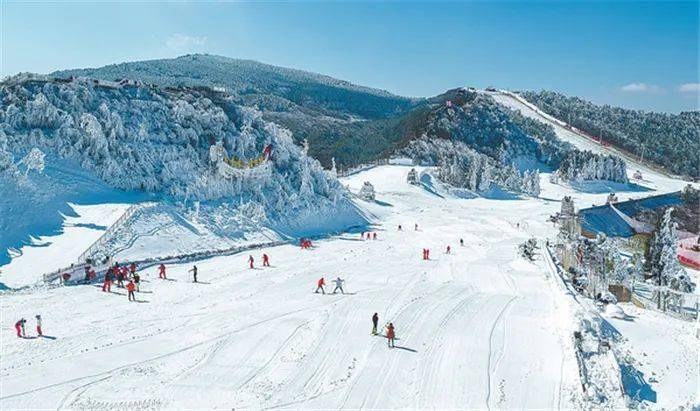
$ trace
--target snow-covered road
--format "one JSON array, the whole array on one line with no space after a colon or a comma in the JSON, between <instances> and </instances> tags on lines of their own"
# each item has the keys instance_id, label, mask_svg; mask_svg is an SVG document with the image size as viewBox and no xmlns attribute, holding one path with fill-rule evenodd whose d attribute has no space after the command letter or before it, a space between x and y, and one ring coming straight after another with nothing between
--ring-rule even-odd
<instances>
[{"instance_id":1,"label":"snow-covered road","mask_svg":"<svg viewBox=\"0 0 700 411\"><path fill-rule=\"evenodd\" d=\"M359 234L347 234L318 242L312 251L289 245L254 252L257 262L264 251L270 255L273 268L246 269L247 254L213 258L198 263L201 284L191 284L187 266L169 266L170 281L159 280L154 269L147 270L138 303L129 303L122 290L107 295L92 285L7 293L0 302L3 315L0 408L105 408L216 407L392 408L399 407L436 408L545 408L574 407L580 395L576 363L571 350L570 320L543 262L528 263L517 256L516 245L533 235L543 235L553 229L544 222L559 204L540 200L464 200L436 195L405 183L406 167L386 165L344 179L356 191L365 180L374 183L380 203L362 205L376 220L377 241L359 240ZM23 315L31 324L36 313L43 314L45 333L57 339L16 339L7 325ZM387 349L386 338L370 335L372 313L378 312L381 325L393 321L397 331L397 348ZM322 276L329 280L338 275L346 279L346 295L314 295L315 281ZM421 248L431 248L431 261L421 260ZM452 245L452 254L444 254L446 245Z\"/></svg>"}]
</instances>

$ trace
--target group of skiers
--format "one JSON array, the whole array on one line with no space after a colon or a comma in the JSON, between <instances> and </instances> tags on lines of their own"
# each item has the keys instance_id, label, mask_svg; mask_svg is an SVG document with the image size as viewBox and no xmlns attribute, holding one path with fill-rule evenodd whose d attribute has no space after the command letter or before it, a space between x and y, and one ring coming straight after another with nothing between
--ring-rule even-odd
<instances>
[{"instance_id":1,"label":"group of skiers","mask_svg":"<svg viewBox=\"0 0 700 411\"><path fill-rule=\"evenodd\" d=\"M26 321L23 317L15 323L16 334L18 338L27 338L25 327ZM42 325L42 317L38 313L35 317L36 321L36 326L37 336L41 337L43 336Z\"/></svg>"},{"instance_id":2,"label":"group of skiers","mask_svg":"<svg viewBox=\"0 0 700 411\"><path fill-rule=\"evenodd\" d=\"M262 257L263 263L263 267L270 267L269 258L268 254L263 253ZM254 269L254 257L250 254L248 260L250 269Z\"/></svg>"},{"instance_id":3,"label":"group of skiers","mask_svg":"<svg viewBox=\"0 0 700 411\"><path fill-rule=\"evenodd\" d=\"M372 233L368 232L362 232L361 235L361 239L365 240L365 237L368 240L374 239L372 240L377 240L377 233L375 232ZM365 236L366 233L366 237Z\"/></svg>"},{"instance_id":4,"label":"group of skiers","mask_svg":"<svg viewBox=\"0 0 700 411\"><path fill-rule=\"evenodd\" d=\"M389 348L395 348L395 329L394 324L390 322L385 326L386 330L386 334L387 342ZM378 324L379 318L378 313L375 312L372 317L372 335L378 335Z\"/></svg>"},{"instance_id":5,"label":"group of skiers","mask_svg":"<svg viewBox=\"0 0 700 411\"><path fill-rule=\"evenodd\" d=\"M111 292L111 287L115 279L119 288L126 288L129 301L136 301L135 291L139 291L141 279L140 275L136 270L136 263L131 263L129 267L125 265L121 266L116 262L113 266L106 271L102 289L103 292ZM124 283L125 281L128 281L125 287ZM164 266L163 268L163 276L164 274Z\"/></svg>"},{"instance_id":6,"label":"group of skiers","mask_svg":"<svg viewBox=\"0 0 700 411\"><path fill-rule=\"evenodd\" d=\"M335 287L332 292L332 294L337 294L335 293L339 290L342 294L345 294L343 289L343 285L345 281L338 276L336 279L332 280L332 281L335 285ZM324 295L325 293L326 295L324 286L326 285L324 277L321 277L317 282L317 290L316 288L315 293L319 293L319 289Z\"/></svg>"}]
</instances>

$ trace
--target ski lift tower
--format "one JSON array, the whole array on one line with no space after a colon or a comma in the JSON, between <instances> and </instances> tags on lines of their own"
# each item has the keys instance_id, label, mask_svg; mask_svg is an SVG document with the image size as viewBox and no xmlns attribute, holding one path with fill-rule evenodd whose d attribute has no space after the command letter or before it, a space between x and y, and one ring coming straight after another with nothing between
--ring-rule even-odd
<instances>
[{"instance_id":1,"label":"ski lift tower","mask_svg":"<svg viewBox=\"0 0 700 411\"><path fill-rule=\"evenodd\" d=\"M578 216L575 211L575 204L571 196L565 196L562 200L561 209L558 220L560 224L560 236L566 239L572 239L578 237L580 234L580 224L578 218Z\"/></svg>"}]
</instances>

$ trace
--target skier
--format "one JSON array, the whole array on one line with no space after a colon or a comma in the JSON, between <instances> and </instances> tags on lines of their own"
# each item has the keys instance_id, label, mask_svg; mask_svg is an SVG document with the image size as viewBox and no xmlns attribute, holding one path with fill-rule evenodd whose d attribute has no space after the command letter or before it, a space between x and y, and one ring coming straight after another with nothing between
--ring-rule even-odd
<instances>
[{"instance_id":1,"label":"skier","mask_svg":"<svg viewBox=\"0 0 700 411\"><path fill-rule=\"evenodd\" d=\"M35 316L36 320L36 328L38 336L43 336L42 329L42 320L41 315L36 314L38 315Z\"/></svg>"},{"instance_id":2,"label":"skier","mask_svg":"<svg viewBox=\"0 0 700 411\"><path fill-rule=\"evenodd\" d=\"M86 266L84 270L85 275L84 278L84 283L86 283L86 284L90 282L90 266Z\"/></svg>"},{"instance_id":3,"label":"skier","mask_svg":"<svg viewBox=\"0 0 700 411\"><path fill-rule=\"evenodd\" d=\"M394 348L395 330L393 324L394 323L389 323L386 327L387 331L386 336L387 334L388 345L390 348Z\"/></svg>"},{"instance_id":4,"label":"skier","mask_svg":"<svg viewBox=\"0 0 700 411\"><path fill-rule=\"evenodd\" d=\"M451 250L451 248L448 244L446 251L446 254L450 254Z\"/></svg>"},{"instance_id":5,"label":"skier","mask_svg":"<svg viewBox=\"0 0 700 411\"><path fill-rule=\"evenodd\" d=\"M270 266L269 262L269 258L267 254L263 254L263 265L264 267L268 267Z\"/></svg>"},{"instance_id":6,"label":"skier","mask_svg":"<svg viewBox=\"0 0 700 411\"><path fill-rule=\"evenodd\" d=\"M365 238L365 232L362 232L361 235L361 239L364 240Z\"/></svg>"},{"instance_id":7,"label":"skier","mask_svg":"<svg viewBox=\"0 0 700 411\"><path fill-rule=\"evenodd\" d=\"M398 231L402 231L402 227L399 223L398 227Z\"/></svg>"},{"instance_id":8,"label":"skier","mask_svg":"<svg viewBox=\"0 0 700 411\"><path fill-rule=\"evenodd\" d=\"M139 291L140 293L140 276L138 273L134 273L133 276L133 281L135 285L136 289L136 291Z\"/></svg>"},{"instance_id":9,"label":"skier","mask_svg":"<svg viewBox=\"0 0 700 411\"><path fill-rule=\"evenodd\" d=\"M26 321L23 317L20 320L16 322L15 327L17 334L17 338L21 338L25 337L25 334L24 325Z\"/></svg>"},{"instance_id":10,"label":"skier","mask_svg":"<svg viewBox=\"0 0 700 411\"><path fill-rule=\"evenodd\" d=\"M372 330L372 335L377 335L378 318L378 314L375 312L372 317L372 321L373 325Z\"/></svg>"},{"instance_id":11,"label":"skier","mask_svg":"<svg viewBox=\"0 0 700 411\"><path fill-rule=\"evenodd\" d=\"M123 288L124 286L123 282L126 277L128 270L124 265L121 270L118 270L117 277L117 286Z\"/></svg>"},{"instance_id":12,"label":"skier","mask_svg":"<svg viewBox=\"0 0 700 411\"><path fill-rule=\"evenodd\" d=\"M166 274L166 268L164 264L160 264L159 269L159 278L163 279L167 279Z\"/></svg>"},{"instance_id":13,"label":"skier","mask_svg":"<svg viewBox=\"0 0 700 411\"><path fill-rule=\"evenodd\" d=\"M367 240L370 240L371 238L371 233L367 233Z\"/></svg>"},{"instance_id":14,"label":"skier","mask_svg":"<svg viewBox=\"0 0 700 411\"><path fill-rule=\"evenodd\" d=\"M414 231L418 231L418 225L417 222L414 226Z\"/></svg>"},{"instance_id":15,"label":"skier","mask_svg":"<svg viewBox=\"0 0 700 411\"><path fill-rule=\"evenodd\" d=\"M249 264L249 268L252 269L254 268L254 259L252 255L249 255L249 259L248 260Z\"/></svg>"},{"instance_id":16,"label":"skier","mask_svg":"<svg viewBox=\"0 0 700 411\"><path fill-rule=\"evenodd\" d=\"M197 267L195 264L192 269L187 272L193 272L193 282L196 283L197 283Z\"/></svg>"},{"instance_id":17,"label":"skier","mask_svg":"<svg viewBox=\"0 0 700 411\"><path fill-rule=\"evenodd\" d=\"M373 233L373 240L376 240L377 238L377 233L375 233L377 232Z\"/></svg>"},{"instance_id":18,"label":"skier","mask_svg":"<svg viewBox=\"0 0 700 411\"><path fill-rule=\"evenodd\" d=\"M430 259L429 255L430 251L429 249L426 249L426 260L430 260Z\"/></svg>"},{"instance_id":19,"label":"skier","mask_svg":"<svg viewBox=\"0 0 700 411\"><path fill-rule=\"evenodd\" d=\"M464 246L464 241L461 237L460 240L460 246L464 247L462 246Z\"/></svg>"},{"instance_id":20,"label":"skier","mask_svg":"<svg viewBox=\"0 0 700 411\"><path fill-rule=\"evenodd\" d=\"M136 271L136 265L135 263L131 263L130 267L130 271L132 275L133 277L133 275Z\"/></svg>"},{"instance_id":21,"label":"skier","mask_svg":"<svg viewBox=\"0 0 700 411\"><path fill-rule=\"evenodd\" d=\"M333 294L335 294L337 290L340 290L341 293L344 294L344 291L342 287L344 280L339 277L332 281L335 283L335 287L333 291Z\"/></svg>"},{"instance_id":22,"label":"skier","mask_svg":"<svg viewBox=\"0 0 700 411\"><path fill-rule=\"evenodd\" d=\"M105 277L102 289L103 292L111 292L111 287L113 279L113 274L112 269L108 269L105 273Z\"/></svg>"},{"instance_id":23,"label":"skier","mask_svg":"<svg viewBox=\"0 0 700 411\"><path fill-rule=\"evenodd\" d=\"M319 289L321 290L324 295L325 293L325 288L324 290L325 281L323 277L322 277L318 280L317 284L317 288L315 292L316 293L318 293Z\"/></svg>"},{"instance_id":24,"label":"skier","mask_svg":"<svg viewBox=\"0 0 700 411\"><path fill-rule=\"evenodd\" d=\"M136 301L135 294L134 295L135 287L133 281L129 281L129 282L126 287L126 288L128 292L128 300L131 301Z\"/></svg>"}]
</instances>

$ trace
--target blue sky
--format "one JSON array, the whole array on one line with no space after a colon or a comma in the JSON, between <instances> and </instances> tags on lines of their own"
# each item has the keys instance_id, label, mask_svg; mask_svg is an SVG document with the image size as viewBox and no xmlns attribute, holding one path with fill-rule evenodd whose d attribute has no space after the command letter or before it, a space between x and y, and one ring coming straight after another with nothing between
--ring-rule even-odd
<instances>
[{"instance_id":1,"label":"blue sky","mask_svg":"<svg viewBox=\"0 0 700 411\"><path fill-rule=\"evenodd\" d=\"M57 69L99 66L118 62L168 57L197 52L252 59L272 64L317 72L410 96L431 96L457 86L494 86L512 89L550 89L602 103L642 109L673 112L698 108L698 2L407 2L259 2L255 3L205 2L37 2L0 0L2 57L0 71L3 76L23 71L46 73Z\"/></svg>"}]
</instances>

